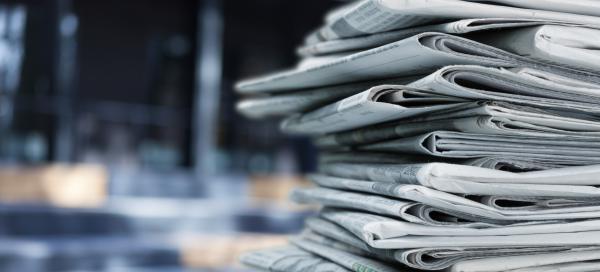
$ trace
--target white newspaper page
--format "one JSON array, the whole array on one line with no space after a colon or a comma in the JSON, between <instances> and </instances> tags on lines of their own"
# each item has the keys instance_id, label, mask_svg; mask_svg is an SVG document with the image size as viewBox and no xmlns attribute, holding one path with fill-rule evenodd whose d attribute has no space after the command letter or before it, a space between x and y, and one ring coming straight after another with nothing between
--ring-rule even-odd
<instances>
[{"instance_id":1,"label":"white newspaper page","mask_svg":"<svg viewBox=\"0 0 600 272\"><path fill-rule=\"evenodd\" d=\"M496 224L508 224L517 222L547 220L565 220L594 218L600 216L600 208L597 204L599 198L566 198L556 197L538 198L527 196L520 197L516 196L507 197L503 196L481 196L478 201L468 198L431 189L423 186L398 184L393 183L365 181L333 177L321 175L312 175L308 177L318 185L323 187L362 192L375 195L380 195L422 203L440 209L436 211L456 211L452 214L467 214L466 218L478 218L484 222L496 222ZM494 203L497 199L502 199L506 202L511 201L518 201L523 204L527 201L534 201L533 207L505 208Z\"/></svg>"},{"instance_id":2,"label":"white newspaper page","mask_svg":"<svg viewBox=\"0 0 600 272\"><path fill-rule=\"evenodd\" d=\"M600 16L600 2L596 0L581 0L573 1L551 0L521 1L523 0L465 0L465 1L486 3L507 5L517 7L541 10L546 10L569 13L596 16Z\"/></svg>"},{"instance_id":3,"label":"white newspaper page","mask_svg":"<svg viewBox=\"0 0 600 272\"><path fill-rule=\"evenodd\" d=\"M574 119L570 122L559 116L549 116L528 118L527 113L522 111L523 115L513 114L505 117L495 116L477 116L452 119L444 119L425 121L396 122L328 135L318 138L318 146L322 148L336 148L344 146L354 146L370 144L390 140L416 136L430 132L443 130L479 134L526 136L543 137L557 137L567 135L594 136L600 136L600 123ZM583 130L569 130L578 126ZM446 117L439 114L439 117Z\"/></svg>"},{"instance_id":4,"label":"white newspaper page","mask_svg":"<svg viewBox=\"0 0 600 272\"><path fill-rule=\"evenodd\" d=\"M330 150L325 150L319 157L318 165L324 165L334 163L350 163L373 164L397 164L424 163L439 162L452 163L490 169L514 172L526 172L546 170L565 167L565 164L574 163L573 161L563 162L556 164L531 160L527 161L506 157L490 157L471 159L457 159L457 160L438 158L428 156L409 154L400 154L360 151L337 147L335 143L331 144L329 143L325 146ZM577 165L585 164L584 161Z\"/></svg>"},{"instance_id":5,"label":"white newspaper page","mask_svg":"<svg viewBox=\"0 0 600 272\"><path fill-rule=\"evenodd\" d=\"M569 252L551 253L532 255L527 255L503 257L484 259L466 261L454 265L449 271L474 271L489 272L512 271L517 269L532 268L549 265L565 263L569 263L591 261L595 261L600 260L600 250L596 249L586 250L573 250Z\"/></svg>"},{"instance_id":6,"label":"white newspaper page","mask_svg":"<svg viewBox=\"0 0 600 272\"><path fill-rule=\"evenodd\" d=\"M326 106L305 114L293 116L282 122L281 128L283 132L294 134L321 134L352 129L372 124L419 115L431 113L455 107L464 100L458 98L424 94L419 90L411 88L406 88L396 85L381 85Z\"/></svg>"},{"instance_id":7,"label":"white newspaper page","mask_svg":"<svg viewBox=\"0 0 600 272\"><path fill-rule=\"evenodd\" d=\"M386 45L329 61L325 63L274 74L241 82L236 87L240 93L280 92L298 89L318 87L370 80L419 75L431 72L444 66L461 64L466 65L478 65L496 67L526 67L559 74L588 82L600 83L600 78L597 74L550 63L545 63L521 56L468 39L441 33L428 32Z\"/></svg>"},{"instance_id":8,"label":"white newspaper page","mask_svg":"<svg viewBox=\"0 0 600 272\"><path fill-rule=\"evenodd\" d=\"M598 267L600 267L600 261L583 261L581 262L567 263L551 265L542 266L525 268L511 270L507 272L546 272L550 271L571 272L594 272L598 271Z\"/></svg>"},{"instance_id":9,"label":"white newspaper page","mask_svg":"<svg viewBox=\"0 0 600 272\"><path fill-rule=\"evenodd\" d=\"M395 250L378 249L371 247L357 236L340 226L330 221L317 217L313 217L306 220L306 226L308 230L322 236L330 238L345 244L364 251L374 255L377 255L379 259L390 261L396 260L396 256L397 254Z\"/></svg>"},{"instance_id":10,"label":"white newspaper page","mask_svg":"<svg viewBox=\"0 0 600 272\"><path fill-rule=\"evenodd\" d=\"M513 118L520 119L510 123L507 127L520 126L525 130L533 130L537 128L542 132L570 134L568 130L584 130L582 126L589 125L587 129L598 129L598 125L590 121L574 122L574 119L597 120L599 115L600 95L596 88L584 87L577 83L553 82L550 77L546 79L538 78L537 82L530 80L532 74L525 75L518 72L478 66L450 66L439 70L433 74L409 85L413 88L397 85L385 85L374 87L362 93L305 114L292 117L285 121L282 127L285 132L297 134L321 134L341 131L389 121L416 117L428 115L430 119L422 119L429 122L435 113L440 116L469 106L455 104L463 99L474 100L491 100L528 105L531 112L528 116L513 113ZM464 123L464 128L471 128L470 132L478 133L478 125L472 125L473 119L470 125ZM440 130L454 128L450 123L438 124ZM541 106L548 108L548 113L532 108ZM422 132L425 128L416 123L414 127ZM405 127L410 134L416 132L410 127ZM551 111L555 111L554 117L549 117ZM447 118L459 118L456 114ZM496 123L490 120L489 127ZM455 125L462 126L457 119ZM540 70L539 74L549 74Z\"/></svg>"},{"instance_id":11,"label":"white newspaper page","mask_svg":"<svg viewBox=\"0 0 600 272\"><path fill-rule=\"evenodd\" d=\"M398 267L393 267L378 261L348 253L348 252L338 250L310 241L297 239L293 239L292 242L297 246L314 254L329 260L346 268L351 271L360 272L366 271L381 272L398 272L409 271Z\"/></svg>"},{"instance_id":12,"label":"white newspaper page","mask_svg":"<svg viewBox=\"0 0 600 272\"><path fill-rule=\"evenodd\" d=\"M360 82L342 85L311 89L301 90L295 92L282 94L256 96L243 99L236 105L237 110L247 117L254 118L261 118L277 116L289 116L298 113L310 111L342 99L364 91L374 86L385 84L397 84L401 85L411 83L422 77L406 77L364 82Z\"/></svg>"},{"instance_id":13,"label":"white newspaper page","mask_svg":"<svg viewBox=\"0 0 600 272\"><path fill-rule=\"evenodd\" d=\"M383 260L382 258L370 251L364 250L359 247L356 247L342 242L337 240L320 234L309 229L304 229L301 234L293 237L295 239L309 241L338 250L343 251L350 253L354 255L365 257L378 260ZM390 259L385 260L390 262ZM361 243L363 242L357 239Z\"/></svg>"},{"instance_id":14,"label":"white newspaper page","mask_svg":"<svg viewBox=\"0 0 600 272\"><path fill-rule=\"evenodd\" d=\"M239 93L281 92L298 89L319 87L354 82L424 74L429 73L443 66L459 64L475 64L499 67L513 67L518 66L512 59L517 56L501 50L462 38L438 33L422 33L409 38L331 61L325 64L302 69L301 68L240 82L237 86Z\"/></svg>"},{"instance_id":15,"label":"white newspaper page","mask_svg":"<svg viewBox=\"0 0 600 272\"><path fill-rule=\"evenodd\" d=\"M347 192L323 188L315 188L313 189L297 189L292 194L292 199L298 203L309 204L319 204L328 207L351 209L363 211L396 218L409 222L426 225L435 226L458 226L468 228L482 228L497 227L503 225L508 225L513 222L507 220L503 222L501 220L491 219L447 207L442 207L440 204L435 207L404 200L383 197L380 195L375 195Z\"/></svg>"},{"instance_id":16,"label":"white newspaper page","mask_svg":"<svg viewBox=\"0 0 600 272\"><path fill-rule=\"evenodd\" d=\"M316 243L324 240L317 236L328 237L331 240L337 241L353 248L362 250L385 260L392 261L397 261L410 267L418 269L431 270L439 270L447 268L456 263L467 260L493 257L510 256L525 254L534 254L556 252L566 252L574 248L571 246L553 246L531 247L509 247L505 248L487 247L470 247L466 248L458 247L442 247L420 248L401 250L393 250L377 249L369 246L353 234L338 225L326 220L319 218L311 218L307 220L307 226L316 236L303 236L310 240L317 238ZM333 247L337 243L330 241L328 244Z\"/></svg>"},{"instance_id":17,"label":"white newspaper page","mask_svg":"<svg viewBox=\"0 0 600 272\"><path fill-rule=\"evenodd\" d=\"M522 160L538 160L557 164L565 161L574 160L576 164L568 164L564 165L578 165L581 161L585 165L592 165L600 163L600 151L599 138L592 136L582 136L560 135L545 137L479 134L447 131L437 131L417 136L388 141L357 147L361 150L383 152L408 153L427 155L446 158L474 158L503 156L516 158Z\"/></svg>"},{"instance_id":18,"label":"white newspaper page","mask_svg":"<svg viewBox=\"0 0 600 272\"><path fill-rule=\"evenodd\" d=\"M553 108L569 111L569 109L598 114L597 105L600 97L597 91L598 84L589 84L591 87L583 87L579 84L552 80L558 77L563 78L560 74L555 77L553 73L538 70L540 77L532 81L532 75L508 70L487 67L458 65L445 67L426 77L407 86L442 95L453 96L475 100L490 100L529 105L536 107ZM587 84L577 79L582 84ZM545 75L543 79L540 75Z\"/></svg>"},{"instance_id":19,"label":"white newspaper page","mask_svg":"<svg viewBox=\"0 0 600 272\"><path fill-rule=\"evenodd\" d=\"M429 32L438 32L458 35L471 33L504 29L520 28L525 27L545 25L553 25L582 26L577 24L565 24L561 22L555 21L513 18L515 19L497 18L479 18L477 19L466 19L448 23L429 25L385 32L363 36L337 40L321 41L317 39L312 40L298 49L298 54L305 57L310 56L340 53L372 48L401 40L420 33Z\"/></svg>"},{"instance_id":20,"label":"white newspaper page","mask_svg":"<svg viewBox=\"0 0 600 272\"><path fill-rule=\"evenodd\" d=\"M245 254L241 258L241 262L246 265L263 271L284 272L313 272L317 271L322 272L345 272L350 271L336 264L293 246L285 246L287 247L282 247L258 251Z\"/></svg>"},{"instance_id":21,"label":"white newspaper page","mask_svg":"<svg viewBox=\"0 0 600 272\"><path fill-rule=\"evenodd\" d=\"M489 35L481 34L475 39L482 42L507 51L541 61L554 63L582 70L596 71L600 70L600 30L587 28L551 25L544 25L542 26L506 30Z\"/></svg>"},{"instance_id":22,"label":"white newspaper page","mask_svg":"<svg viewBox=\"0 0 600 272\"><path fill-rule=\"evenodd\" d=\"M423 248L452 247L524 247L565 246L597 246L600 241L600 231L591 231L573 232L568 230L558 229L555 233L545 227L535 230L523 231L528 228L537 228L540 226L506 227L510 228L520 228L519 230L511 229L510 231L499 229L488 233L514 232L511 234L478 236L474 235L457 235L445 236L443 231L433 235L407 235L406 226L396 228L398 221L384 217L361 213L341 211L324 211L323 216L353 233L372 247L382 249L400 249ZM535 232L527 235L528 231ZM389 236L398 236L393 239ZM478 231L491 231L489 229ZM454 230L451 234L457 234Z\"/></svg>"},{"instance_id":23,"label":"white newspaper page","mask_svg":"<svg viewBox=\"0 0 600 272\"><path fill-rule=\"evenodd\" d=\"M458 263L470 260L484 259L488 258L514 256L559 252L565 252L569 251L570 247L512 247L504 248L484 247L482 248L426 248L403 250L396 251L398 259L409 266L417 269L426 270L439 270L446 269Z\"/></svg>"},{"instance_id":24,"label":"white newspaper page","mask_svg":"<svg viewBox=\"0 0 600 272\"><path fill-rule=\"evenodd\" d=\"M352 179L419 185L445 192L469 195L500 195L529 196L597 198L600 194L600 189L594 186L599 184L596 176L599 170L598 166L584 166L520 173L514 173L505 171L462 165L438 163L416 164L366 164L335 163L323 165L319 171L332 176Z\"/></svg>"},{"instance_id":25,"label":"white newspaper page","mask_svg":"<svg viewBox=\"0 0 600 272\"><path fill-rule=\"evenodd\" d=\"M395 0L365 0L346 9L330 21L319 31L317 36L322 40L329 40L360 36L423 25L432 24L437 22L460 19L477 18L507 18L530 19L559 21L594 26L600 26L600 20L597 16L581 15L569 13L537 10L513 7L452 0L432 0L428 1L414 0L399 1Z\"/></svg>"},{"instance_id":26,"label":"white newspaper page","mask_svg":"<svg viewBox=\"0 0 600 272\"><path fill-rule=\"evenodd\" d=\"M387 239L407 237L419 237L423 236L430 237L445 236L462 237L479 237L483 239L487 236L496 236L529 235L533 234L574 233L600 231L600 220L593 220L563 223L529 224L504 226L493 228L470 228L450 226L430 226L417 224L380 216L352 211L336 210L322 210L321 216L333 222L346 222L346 224L360 225L361 231L374 239Z\"/></svg>"}]
</instances>

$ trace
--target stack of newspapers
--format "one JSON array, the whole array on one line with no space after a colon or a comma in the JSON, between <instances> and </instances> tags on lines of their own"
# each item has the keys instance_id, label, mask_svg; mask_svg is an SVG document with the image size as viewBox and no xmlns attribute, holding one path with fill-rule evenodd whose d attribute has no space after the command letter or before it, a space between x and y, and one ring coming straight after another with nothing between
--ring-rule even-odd
<instances>
[{"instance_id":1,"label":"stack of newspapers","mask_svg":"<svg viewBox=\"0 0 600 272\"><path fill-rule=\"evenodd\" d=\"M244 97L237 109L250 118L284 117L281 127L286 133L311 136L320 149L319 172L309 177L318 186L294 191L291 198L299 203L321 205L318 215L307 220L304 232L291 238L290 246L249 253L241 259L247 266L268 271L509 271L600 271L600 0L365 0L354 1L327 14L324 25L308 36L298 50L302 60L294 69L240 82L236 88Z\"/></svg>"}]
</instances>

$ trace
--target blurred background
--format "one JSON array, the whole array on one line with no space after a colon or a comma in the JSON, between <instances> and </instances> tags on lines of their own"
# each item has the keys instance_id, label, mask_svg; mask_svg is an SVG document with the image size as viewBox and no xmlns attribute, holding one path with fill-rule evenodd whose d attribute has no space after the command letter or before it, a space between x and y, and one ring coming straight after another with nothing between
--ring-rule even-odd
<instances>
[{"instance_id":1,"label":"blurred background","mask_svg":"<svg viewBox=\"0 0 600 272\"><path fill-rule=\"evenodd\" d=\"M250 121L235 112L236 95L232 86L239 79L293 66L296 60L294 50L306 34L321 24L323 12L340 3L332 0L283 1L279 0L127 0L0 0L0 271L246 271L235 262L241 251L285 243L283 235L300 231L304 217L314 212L308 207L295 206L285 200L291 187L308 185L301 175L315 169L315 150L306 139L285 136L279 133L277 120Z\"/></svg>"}]
</instances>

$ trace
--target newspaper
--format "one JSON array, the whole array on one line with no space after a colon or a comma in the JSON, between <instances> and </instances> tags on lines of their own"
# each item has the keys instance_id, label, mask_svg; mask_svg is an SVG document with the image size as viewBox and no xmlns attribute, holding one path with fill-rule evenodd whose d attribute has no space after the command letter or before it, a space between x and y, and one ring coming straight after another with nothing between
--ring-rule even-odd
<instances>
[{"instance_id":1,"label":"newspaper","mask_svg":"<svg viewBox=\"0 0 600 272\"><path fill-rule=\"evenodd\" d=\"M288 116L297 113L306 112L347 97L354 95L372 87L383 84L407 84L416 81L422 77L409 77L362 82L333 86L301 90L290 93L262 96L258 96L242 99L236 106L238 111L250 118L262 118L276 116Z\"/></svg>"},{"instance_id":2,"label":"newspaper","mask_svg":"<svg viewBox=\"0 0 600 272\"><path fill-rule=\"evenodd\" d=\"M251 252L241 256L240 261L244 264L262 271L283 272L345 272L350 270L346 269L341 266L293 246L287 246L283 247L275 248L264 250Z\"/></svg>"},{"instance_id":3,"label":"newspaper","mask_svg":"<svg viewBox=\"0 0 600 272\"><path fill-rule=\"evenodd\" d=\"M380 46L410 37L411 36L426 32L438 32L457 35L478 32L485 32L494 30L518 28L545 25L583 26L575 24L565 24L561 22L555 21L515 18L511 19L501 18L478 18L476 19L466 19L448 23L429 25L385 32L364 36L343 39L323 41L318 39L310 39L302 46L297 50L299 55L307 57L318 55L326 55L372 48Z\"/></svg>"},{"instance_id":4,"label":"newspaper","mask_svg":"<svg viewBox=\"0 0 600 272\"><path fill-rule=\"evenodd\" d=\"M536 254L532 255L510 256L466 261L455 264L449 271L479 271L483 272L526 271L540 271L538 266L553 266L557 264L572 264L577 262L596 261L600 260L600 249L576 249L566 252ZM598 271L598 265L596 269L590 271ZM586 270L574 270L577 272ZM554 271L552 270L540 270L543 271ZM559 272L564 270L555 270Z\"/></svg>"},{"instance_id":5,"label":"newspaper","mask_svg":"<svg viewBox=\"0 0 600 272\"><path fill-rule=\"evenodd\" d=\"M389 251L392 258L386 259L385 260L385 256L380 256L372 251L370 250L365 250L360 247L356 247L351 245L317 233L307 228L305 228L301 233L301 234L296 236L296 239L311 241L337 250L344 251L350 253L354 255L366 257L373 259L388 261L388 262L393 261L393 251ZM351 237L359 243L366 245L365 243L354 237ZM388 251L386 250L380 250L383 251Z\"/></svg>"},{"instance_id":6,"label":"newspaper","mask_svg":"<svg viewBox=\"0 0 600 272\"><path fill-rule=\"evenodd\" d=\"M573 14L568 12L590 14L589 10L597 11L597 4L588 4L592 1L583 2L578 6L570 6L565 9L571 2L557 5L544 5L546 1L526 1L536 3L523 6L530 8L539 8L544 6L544 10L528 9L499 5L453 0L432 0L428 1L414 0L401 1L389 0L365 0L338 11L335 16L330 16L325 25L315 33L311 39L330 40L349 37L353 37L430 24L451 20L474 18L508 18L545 20L566 22L592 26L600 26L600 20L593 11L594 16ZM545 10L567 11L563 12L543 11ZM521 4L525 1L517 1Z\"/></svg>"},{"instance_id":7,"label":"newspaper","mask_svg":"<svg viewBox=\"0 0 600 272\"><path fill-rule=\"evenodd\" d=\"M580 71L574 69L542 62L521 56L464 38L442 33L429 32L420 34L379 47L335 59L320 65L294 69L266 76L240 82L236 87L239 92L245 94L271 92L279 92L370 80L419 75L429 73L444 66L462 64L480 65L494 67L527 67L549 72L589 82L600 82L599 76L593 73Z\"/></svg>"},{"instance_id":8,"label":"newspaper","mask_svg":"<svg viewBox=\"0 0 600 272\"><path fill-rule=\"evenodd\" d=\"M302 235L303 238L320 243L324 243L332 247L342 244L349 250L358 250L369 256L373 256L389 262L393 261L401 263L409 267L425 270L439 270L447 268L461 261L490 257L507 256L512 256L524 254L546 253L553 252L564 252L573 249L573 247L556 246L534 247L513 247L505 248L483 247L473 247L467 248L451 247L420 248L401 250L378 249L371 247L361 240L356 236L345 229L329 221L319 218L309 218L307 221L307 226L311 235Z\"/></svg>"},{"instance_id":9,"label":"newspaper","mask_svg":"<svg viewBox=\"0 0 600 272\"><path fill-rule=\"evenodd\" d=\"M586 163L581 161L581 164L577 164L577 162L573 160L555 163L544 162L530 159L522 160L517 158L507 157L488 157L472 159L468 159L464 161L460 162L460 164L474 166L491 169L515 172L524 172L533 171L546 170L564 167L565 165L570 164L584 165Z\"/></svg>"},{"instance_id":10,"label":"newspaper","mask_svg":"<svg viewBox=\"0 0 600 272\"><path fill-rule=\"evenodd\" d=\"M389 122L384 124L365 127L354 130L331 134L319 137L315 141L316 145L324 149L342 146L352 146L369 144L398 138L415 136L421 134L438 130L443 130L482 134L514 135L525 136L539 136L548 137L560 135L600 136L600 122L596 121L569 117L565 114L506 103L480 102L472 102L449 110L399 121ZM596 119L592 117L588 119Z\"/></svg>"},{"instance_id":11,"label":"newspaper","mask_svg":"<svg viewBox=\"0 0 600 272\"><path fill-rule=\"evenodd\" d=\"M595 187L599 183L596 178L600 170L599 166L581 166L530 172L516 173L463 165L440 163L412 164L363 164L335 163L321 166L320 172L332 176L352 179L413 185L419 185L445 192L468 195L498 195L521 196L556 197L583 198L596 198L600 196L600 188Z\"/></svg>"},{"instance_id":12,"label":"newspaper","mask_svg":"<svg viewBox=\"0 0 600 272\"><path fill-rule=\"evenodd\" d=\"M375 164L379 163L394 164L424 163L433 162L443 162L474 166L485 168L515 172L519 172L543 170L564 167L564 161L560 164L556 164L534 161L526 161L508 157L490 157L471 159L458 159L438 158L429 156L410 154L401 154L372 152L368 152L357 150L351 150L348 148L338 148L341 149L349 149L345 151L325 151L320 155L318 164L321 165L332 163L356 163ZM571 160L570 163L576 163ZM333 148L336 147L334 142ZM332 146L327 147L332 149Z\"/></svg>"},{"instance_id":13,"label":"newspaper","mask_svg":"<svg viewBox=\"0 0 600 272\"><path fill-rule=\"evenodd\" d=\"M381 249L377 249L370 246L352 233L338 225L330 221L317 217L312 217L307 219L305 223L307 231L325 237L329 238L356 249L366 252L371 255L377 256L377 258L390 262L396 260L396 250ZM315 236L308 238L314 240Z\"/></svg>"},{"instance_id":14,"label":"newspaper","mask_svg":"<svg viewBox=\"0 0 600 272\"><path fill-rule=\"evenodd\" d=\"M422 115L443 115L473 107L473 105L458 105L461 99L483 101L490 100L529 106L522 109L542 113L542 110L536 110L531 107L545 107L556 116L555 120L563 119L563 128L574 125L574 118L598 120L600 113L599 107L600 99L599 86L571 79L568 83L561 76L531 69L514 71L477 66L447 66L426 77L407 86L395 85L385 85L374 87L366 91L335 103L304 114L291 117L284 121L282 125L283 131L290 133L317 134L329 133L352 129L384 122ZM547 122L548 114L533 114L537 117L530 119L533 123ZM448 118L458 118L462 116L449 114ZM519 106L507 106L517 110ZM433 119L422 119L427 122ZM538 80L530 80L534 76ZM397 107L405 105L412 107Z\"/></svg>"},{"instance_id":15,"label":"newspaper","mask_svg":"<svg viewBox=\"0 0 600 272\"><path fill-rule=\"evenodd\" d=\"M566 208L570 210L584 208L600 206L600 199L592 199L594 200L586 199L585 200L579 199L557 198L529 197L520 196L484 196L476 198L479 202L499 210L515 211L519 210L538 211L550 209L556 211L556 210Z\"/></svg>"},{"instance_id":16,"label":"newspaper","mask_svg":"<svg viewBox=\"0 0 600 272\"><path fill-rule=\"evenodd\" d=\"M504 50L534 59L591 71L600 71L600 30L587 28L552 25L543 25L534 27L513 29L496 32L492 35L478 35L476 40Z\"/></svg>"},{"instance_id":17,"label":"newspaper","mask_svg":"<svg viewBox=\"0 0 600 272\"><path fill-rule=\"evenodd\" d=\"M384 152L407 153L427 155L445 158L473 158L505 156L522 160L534 160L567 166L574 165L590 165L600 163L600 137L584 136L560 135L548 137L541 137L479 134L447 131L436 131L416 136L386 141L355 148L362 150ZM569 163L570 159L576 163Z\"/></svg>"},{"instance_id":18,"label":"newspaper","mask_svg":"<svg viewBox=\"0 0 600 272\"><path fill-rule=\"evenodd\" d=\"M475 237L521 235L560 233L574 233L600 231L600 220L593 220L570 222L553 223L535 224L511 225L492 228L463 227L447 226L430 226L392 219L392 218L346 210L329 210L327 209L322 211L320 215L326 219L335 222L346 222L362 229L363 234L377 240L381 240L406 237L432 237L441 236L446 237L450 236L455 237Z\"/></svg>"},{"instance_id":19,"label":"newspaper","mask_svg":"<svg viewBox=\"0 0 600 272\"><path fill-rule=\"evenodd\" d=\"M311 241L300 239L291 239L291 242L295 245L307 251L331 261L342 266L351 271L360 272L366 271L379 272L398 272L409 271L399 267L395 267L367 258L356 255L317 243Z\"/></svg>"},{"instance_id":20,"label":"newspaper","mask_svg":"<svg viewBox=\"0 0 600 272\"><path fill-rule=\"evenodd\" d=\"M459 263L471 260L476 260L497 257L520 256L524 255L548 253L554 252L558 253L567 252L572 248L568 247L519 247L497 248L491 247L487 248L443 248L417 249L398 251L398 257L404 263L411 267L423 270L440 270L449 268Z\"/></svg>"},{"instance_id":21,"label":"newspaper","mask_svg":"<svg viewBox=\"0 0 600 272\"><path fill-rule=\"evenodd\" d=\"M341 100L335 103L304 114L295 115L283 121L281 125L282 131L292 134L320 134L346 130L372 124L446 110L457 107L466 100L458 98L428 94L416 89L397 85L381 85Z\"/></svg>"},{"instance_id":22,"label":"newspaper","mask_svg":"<svg viewBox=\"0 0 600 272\"><path fill-rule=\"evenodd\" d=\"M572 107L576 108L580 107L584 110L589 110L589 103L586 107L586 102L597 102L599 97L597 90L600 85L587 82L559 74L532 68L507 69L477 66L456 65L441 68L431 75L409 85L411 87L428 91L434 93L473 99L480 99L509 102L520 104L531 104L535 106L565 108Z\"/></svg>"},{"instance_id":23,"label":"newspaper","mask_svg":"<svg viewBox=\"0 0 600 272\"><path fill-rule=\"evenodd\" d=\"M597 246L600 242L600 231L595 230L598 226L597 222L592 221L524 226L510 226L498 228L478 229L472 229L415 225L380 216L349 211L330 210L321 212L321 216L330 221L335 222L355 235L372 247L382 249L399 249L451 247L519 247L570 246Z\"/></svg>"},{"instance_id":24,"label":"newspaper","mask_svg":"<svg viewBox=\"0 0 600 272\"><path fill-rule=\"evenodd\" d=\"M409 222L425 225L434 226L452 226L486 228L512 224L512 221L504 221L492 219L471 214L457 209L453 209L439 205L435 207L417 202L398 199L387 198L380 195L373 195L321 188L315 188L311 189L298 189L293 191L291 197L295 202L303 204L316 204L323 205L327 207L353 209L396 218ZM600 209L597 209L596 215L600 215Z\"/></svg>"},{"instance_id":25,"label":"newspaper","mask_svg":"<svg viewBox=\"0 0 600 272\"><path fill-rule=\"evenodd\" d=\"M382 182L374 182L321 175L312 175L308 177L318 185L327 188L356 191L374 196L384 196L394 199L408 200L416 203L420 203L437 209L429 210L435 212L435 216L428 216L428 218L435 218L440 221L439 215L443 215L442 219L447 222L454 219L447 214L454 214L456 218L462 218L466 220L472 220L476 217L479 221L505 225L509 223L548 220L570 220L592 218L600 216L600 209L597 205L599 198L540 197L524 196L477 196L473 195L463 196L446 193L418 185L411 185ZM335 193L341 193L331 189L328 194L319 193L318 189L312 189L307 191L303 191L303 199L309 199L322 204L334 207L352 208L377 213L375 209L367 208L372 205L370 199L366 198L360 203L349 205L329 204L336 198ZM466 226L463 221L462 225Z\"/></svg>"},{"instance_id":26,"label":"newspaper","mask_svg":"<svg viewBox=\"0 0 600 272\"><path fill-rule=\"evenodd\" d=\"M510 0L466 0L464 1L498 4L532 9L545 10L569 13L596 16L600 16L600 3L596 0L580 0L567 2L560 0L540 0L532 1Z\"/></svg>"},{"instance_id":27,"label":"newspaper","mask_svg":"<svg viewBox=\"0 0 600 272\"><path fill-rule=\"evenodd\" d=\"M598 267L600 267L600 261L586 261L580 262L567 263L551 265L531 267L511 270L507 272L546 272L550 271L557 272L594 272L598 271Z\"/></svg>"}]
</instances>

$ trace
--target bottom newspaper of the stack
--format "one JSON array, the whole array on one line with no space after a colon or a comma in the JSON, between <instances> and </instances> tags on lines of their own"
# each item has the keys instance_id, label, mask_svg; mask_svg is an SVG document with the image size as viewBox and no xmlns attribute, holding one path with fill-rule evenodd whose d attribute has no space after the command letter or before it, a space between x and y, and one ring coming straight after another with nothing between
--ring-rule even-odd
<instances>
[{"instance_id":1,"label":"bottom newspaper of the stack","mask_svg":"<svg viewBox=\"0 0 600 272\"><path fill-rule=\"evenodd\" d=\"M367 164L326 160L321 163L320 174L309 176L318 187L297 190L292 193L292 199L299 203L322 205L318 216L308 219L303 233L291 238L289 246L250 253L241 258L246 265L267 271L408 271L431 270L461 271L597 271L600 267L600 187L600 166L583 166L519 173L463 165L442 163L402 164Z\"/></svg>"}]
</instances>

